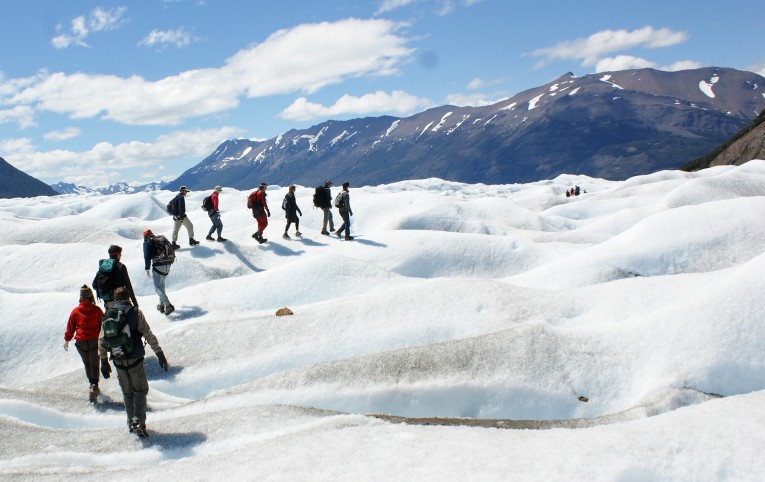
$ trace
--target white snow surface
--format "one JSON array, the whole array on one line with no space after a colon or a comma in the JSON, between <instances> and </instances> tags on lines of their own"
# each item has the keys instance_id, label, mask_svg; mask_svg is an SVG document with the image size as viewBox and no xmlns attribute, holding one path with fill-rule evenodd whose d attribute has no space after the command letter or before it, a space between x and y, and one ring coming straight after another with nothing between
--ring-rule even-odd
<instances>
[{"instance_id":1,"label":"white snow surface","mask_svg":"<svg viewBox=\"0 0 765 482\"><path fill-rule=\"evenodd\" d=\"M208 192L191 192L186 200L200 245L190 249L185 228L167 286L177 311L169 316L157 314L154 289L143 271L141 231L170 235L172 222L162 209L174 192L0 199L0 480L547 480L760 480L765 470L765 276L765 160L738 166L721 166L694 173L663 171L618 182L573 175L527 184L499 185L467 184L428 179L352 189L354 242L319 235L321 214L311 207L312 188L297 188L303 239L281 240L284 223L278 205L287 189L269 188L272 212L264 246L253 242L254 220L244 206L248 191L225 188L219 197L227 244L203 241L211 222L199 206ZM83 282L89 284L109 244L120 244L141 306L172 367L165 373L147 346L149 442L143 444L128 432L117 376L100 382L102 394L97 405L87 403L87 381L76 349L62 349L64 329ZM577 421L567 428L514 429L459 425L396 423L367 415L374 413L422 417ZM576 184L587 192L567 199L563 193ZM293 316L274 316L283 305L295 311Z\"/></svg>"},{"instance_id":2,"label":"white snow surface","mask_svg":"<svg viewBox=\"0 0 765 482\"><path fill-rule=\"evenodd\" d=\"M719 81L719 76L713 76L709 81L701 80L699 83L699 89L706 95L711 98L715 98L715 94L713 90L713 86Z\"/></svg>"}]
</instances>

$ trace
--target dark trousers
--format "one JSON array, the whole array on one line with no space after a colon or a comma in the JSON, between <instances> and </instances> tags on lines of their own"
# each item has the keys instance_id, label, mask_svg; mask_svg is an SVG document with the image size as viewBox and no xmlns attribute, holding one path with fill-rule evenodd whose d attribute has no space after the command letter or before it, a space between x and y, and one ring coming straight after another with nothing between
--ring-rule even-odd
<instances>
[{"instance_id":1,"label":"dark trousers","mask_svg":"<svg viewBox=\"0 0 765 482\"><path fill-rule=\"evenodd\" d=\"M75 341L75 346L82 359L84 365L86 376L90 384L98 385L100 373L99 369L100 367L99 363L100 361L98 350L98 339L93 339L89 340L81 340Z\"/></svg>"},{"instance_id":2,"label":"dark trousers","mask_svg":"<svg viewBox=\"0 0 765 482\"><path fill-rule=\"evenodd\" d=\"M350 215L348 211L338 211L343 220L343 224L338 228L336 232L338 235L344 231L345 231L345 236L351 236L350 229Z\"/></svg>"}]
</instances>

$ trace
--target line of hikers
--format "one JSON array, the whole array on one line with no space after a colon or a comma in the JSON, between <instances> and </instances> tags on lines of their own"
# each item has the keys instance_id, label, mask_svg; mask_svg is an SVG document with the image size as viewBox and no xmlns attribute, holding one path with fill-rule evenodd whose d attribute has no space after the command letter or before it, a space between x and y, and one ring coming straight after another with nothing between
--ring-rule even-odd
<instances>
[{"instance_id":1,"label":"line of hikers","mask_svg":"<svg viewBox=\"0 0 765 482\"><path fill-rule=\"evenodd\" d=\"M143 438L149 437L146 428L146 399L149 388L144 366L145 344L148 343L156 355L161 368L168 372L169 365L156 337L152 332L138 304L127 267L121 263L122 247L112 244L108 249L108 258L99 260L98 270L91 284L96 293L86 284L80 288L78 306L72 310L64 333L64 349L68 350L72 338L82 360L89 385L89 402L96 403L99 393L99 370L104 379L110 378L111 370L109 358L115 367L125 406L129 431ZM190 191L183 185L178 194L168 203L167 212L173 216L174 224L172 242L162 235L156 235L149 229L143 231L144 270L152 282L160 301L156 309L167 316L175 310L166 293L165 282L175 258L175 250L180 248L177 241L181 225L187 228L191 247L200 244L194 238L193 225L186 214L185 197ZM333 204L331 193L332 181L326 181L315 189L312 203L323 211L322 236L334 231L339 238L345 231L345 240L352 240L350 233L350 218L353 214L350 204L349 182L343 183L342 190L333 200L344 223L335 231L331 208ZM258 189L248 196L247 207L251 209L259 227L252 237L262 244L268 240L262 236L271 214L266 199L267 183L261 183ZM227 242L221 235L223 226L220 218L219 199L222 187L216 185L212 194L203 200L202 207L210 217L212 225L206 239L210 241ZM288 230L294 222L296 236L300 237L298 214L303 216L295 200L296 186L291 185L282 203L287 221L283 237L290 240ZM104 311L96 303L96 297L104 302ZM217 238L211 237L217 230Z\"/></svg>"}]
</instances>

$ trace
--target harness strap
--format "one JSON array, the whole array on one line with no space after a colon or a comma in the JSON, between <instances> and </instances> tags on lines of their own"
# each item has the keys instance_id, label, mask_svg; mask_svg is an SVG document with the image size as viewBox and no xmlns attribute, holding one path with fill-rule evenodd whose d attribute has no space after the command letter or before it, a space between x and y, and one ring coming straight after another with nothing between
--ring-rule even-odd
<instances>
[{"instance_id":1,"label":"harness strap","mask_svg":"<svg viewBox=\"0 0 765 482\"><path fill-rule=\"evenodd\" d=\"M144 360L144 356L136 359L131 363L126 366L119 365L115 360L114 364L117 369L124 370L128 370L134 368Z\"/></svg>"}]
</instances>

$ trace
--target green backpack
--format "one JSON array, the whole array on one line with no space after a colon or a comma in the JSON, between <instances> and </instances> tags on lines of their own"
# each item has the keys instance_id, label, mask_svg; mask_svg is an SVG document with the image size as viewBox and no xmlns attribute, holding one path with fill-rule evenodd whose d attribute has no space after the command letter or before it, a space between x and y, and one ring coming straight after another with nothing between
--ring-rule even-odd
<instances>
[{"instance_id":1,"label":"green backpack","mask_svg":"<svg viewBox=\"0 0 765 482\"><path fill-rule=\"evenodd\" d=\"M133 339L126 315L129 309L124 311L114 308L110 308L106 310L102 320L103 338L113 357L118 358L124 358L133 351Z\"/></svg>"}]
</instances>

